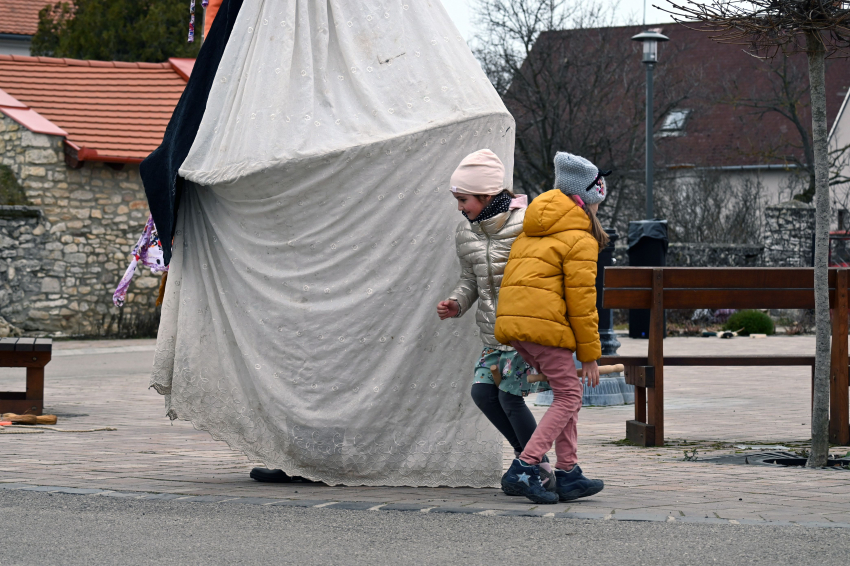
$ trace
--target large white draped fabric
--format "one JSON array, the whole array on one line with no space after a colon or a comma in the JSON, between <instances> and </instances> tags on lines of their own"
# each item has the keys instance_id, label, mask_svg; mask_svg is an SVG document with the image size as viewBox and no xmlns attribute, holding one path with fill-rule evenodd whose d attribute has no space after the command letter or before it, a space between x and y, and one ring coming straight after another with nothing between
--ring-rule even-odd
<instances>
[{"instance_id":1,"label":"large white draped fabric","mask_svg":"<svg viewBox=\"0 0 850 566\"><path fill-rule=\"evenodd\" d=\"M472 316L441 322L435 314L435 304L449 294L459 274L453 230L462 219L448 190L450 174L464 156L483 147L493 150L505 162L509 181L513 162L513 120L439 3L427 0L245 0L218 70L198 136L180 172L188 181L181 202L152 380L172 418L186 419L266 466L336 485L497 486L501 473L501 439L468 398L473 366L482 346Z\"/></svg>"}]
</instances>

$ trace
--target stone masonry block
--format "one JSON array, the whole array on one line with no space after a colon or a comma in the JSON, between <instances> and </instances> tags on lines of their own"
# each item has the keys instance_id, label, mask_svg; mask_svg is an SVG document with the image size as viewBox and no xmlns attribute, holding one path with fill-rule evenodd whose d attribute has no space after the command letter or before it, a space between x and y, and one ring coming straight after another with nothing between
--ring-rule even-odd
<instances>
[{"instance_id":1,"label":"stone masonry block","mask_svg":"<svg viewBox=\"0 0 850 566\"><path fill-rule=\"evenodd\" d=\"M64 260L69 263L80 264L85 264L87 258L86 254L82 253L69 253L65 255Z\"/></svg>"},{"instance_id":2,"label":"stone masonry block","mask_svg":"<svg viewBox=\"0 0 850 566\"><path fill-rule=\"evenodd\" d=\"M47 172L45 167L37 166L26 166L22 168L21 176L22 178L33 177L42 177L46 176Z\"/></svg>"},{"instance_id":3,"label":"stone masonry block","mask_svg":"<svg viewBox=\"0 0 850 566\"><path fill-rule=\"evenodd\" d=\"M21 139L21 145L25 147L30 147L49 148L52 146L51 141L51 136L31 132L28 130L24 130Z\"/></svg>"},{"instance_id":4,"label":"stone masonry block","mask_svg":"<svg viewBox=\"0 0 850 566\"><path fill-rule=\"evenodd\" d=\"M31 149L26 151L25 156L26 162L30 164L50 164L57 163L58 159L55 152L49 149Z\"/></svg>"},{"instance_id":5,"label":"stone masonry block","mask_svg":"<svg viewBox=\"0 0 850 566\"><path fill-rule=\"evenodd\" d=\"M140 289L149 289L158 288L160 284L159 278L153 277L141 277L133 281L134 286Z\"/></svg>"},{"instance_id":6,"label":"stone masonry block","mask_svg":"<svg viewBox=\"0 0 850 566\"><path fill-rule=\"evenodd\" d=\"M41 289L40 289L42 293L57 293L61 292L61 287L60 282L58 279L50 277L45 277L41 279Z\"/></svg>"}]
</instances>

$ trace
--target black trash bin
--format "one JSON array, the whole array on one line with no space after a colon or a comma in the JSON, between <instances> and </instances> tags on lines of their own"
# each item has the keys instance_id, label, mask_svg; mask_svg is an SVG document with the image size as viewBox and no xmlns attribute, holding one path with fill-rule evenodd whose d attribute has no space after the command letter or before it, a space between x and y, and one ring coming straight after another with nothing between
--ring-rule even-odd
<instances>
[{"instance_id":1,"label":"black trash bin","mask_svg":"<svg viewBox=\"0 0 850 566\"><path fill-rule=\"evenodd\" d=\"M620 238L615 229L604 229L610 239L608 245L600 251L597 266L597 277L596 282L597 300L596 305L599 318L598 326L601 344L601 351L603 356L617 355L617 350L621 345L616 336L613 323L613 311L602 308L604 283L605 268L616 264L613 255L615 247L615 242Z\"/></svg>"},{"instance_id":2,"label":"black trash bin","mask_svg":"<svg viewBox=\"0 0 850 566\"><path fill-rule=\"evenodd\" d=\"M628 249L629 266L648 266L657 267L666 265L666 257L668 246L667 220L643 220L629 222ZM650 323L650 309L629 309L629 337L634 338L648 338ZM666 335L666 316L665 314L664 329L664 335Z\"/></svg>"}]
</instances>

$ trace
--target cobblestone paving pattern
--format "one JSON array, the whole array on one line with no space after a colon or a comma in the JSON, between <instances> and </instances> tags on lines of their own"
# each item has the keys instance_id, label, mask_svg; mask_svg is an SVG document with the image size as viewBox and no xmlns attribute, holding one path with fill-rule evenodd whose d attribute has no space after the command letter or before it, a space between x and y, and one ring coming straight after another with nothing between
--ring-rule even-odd
<instances>
[{"instance_id":1,"label":"cobblestone paving pattern","mask_svg":"<svg viewBox=\"0 0 850 566\"><path fill-rule=\"evenodd\" d=\"M53 361L47 366L46 407L60 418L57 428L84 429L112 426L118 431L71 433L5 428L0 443L0 487L47 490L72 487L100 495L165 498L194 496L193 501L221 504L227 502L285 505L331 505L345 508L429 510L435 512L523 513L592 518L746 523L789 522L850 526L850 472L683 461L683 451L697 449L699 459L740 451L739 445L781 445L794 449L802 448L810 437L810 374L808 368L665 368L667 443L666 447L642 448L624 445L625 421L633 416L633 406L582 409L579 422L579 457L587 476L604 479L607 487L597 497L540 508L521 498L506 497L497 489L337 487L300 484L261 484L247 477L253 463L183 420L172 423L164 416L162 397L146 387L155 343L151 340L125 341L71 341L55 343ZM671 338L664 341L667 354L808 354L814 351L814 337L779 337L760 339ZM0 390L23 389L23 372L4 368L0 373ZM621 337L620 355L638 355L646 352L646 342ZM849 447L834 447L830 453L845 454ZM505 465L513 458L506 444ZM538 419L546 409L532 408Z\"/></svg>"}]
</instances>

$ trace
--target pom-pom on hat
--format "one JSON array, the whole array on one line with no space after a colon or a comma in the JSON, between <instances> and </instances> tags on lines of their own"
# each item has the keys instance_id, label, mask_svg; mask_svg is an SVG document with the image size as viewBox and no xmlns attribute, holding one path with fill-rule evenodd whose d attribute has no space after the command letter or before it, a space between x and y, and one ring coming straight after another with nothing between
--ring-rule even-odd
<instances>
[{"instance_id":1,"label":"pom-pom on hat","mask_svg":"<svg viewBox=\"0 0 850 566\"><path fill-rule=\"evenodd\" d=\"M498 156L488 149L483 149L470 154L463 159L452 175L450 183L452 192L458 194L481 195L496 195L504 191L505 168Z\"/></svg>"},{"instance_id":2,"label":"pom-pom on hat","mask_svg":"<svg viewBox=\"0 0 850 566\"><path fill-rule=\"evenodd\" d=\"M603 177L611 173L610 171L602 172L590 161L582 157L564 152L558 152L554 159L556 177L555 182L555 188L560 190L567 195L577 195L585 204L594 204L602 202L606 198L607 188Z\"/></svg>"}]
</instances>

